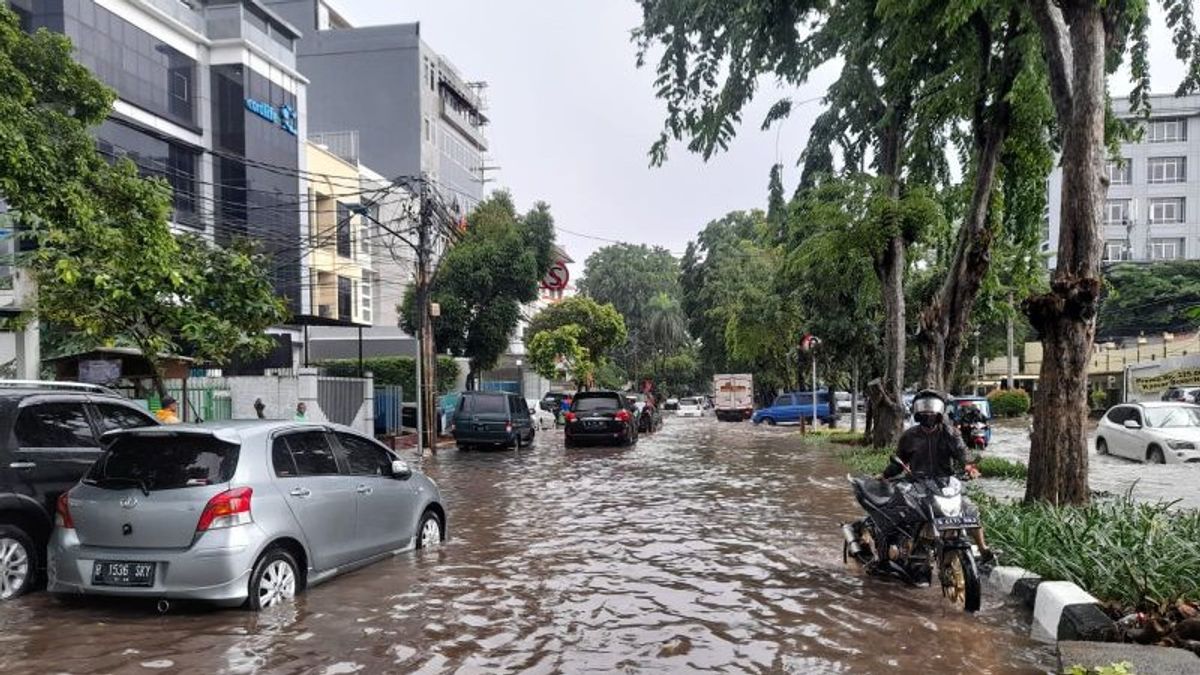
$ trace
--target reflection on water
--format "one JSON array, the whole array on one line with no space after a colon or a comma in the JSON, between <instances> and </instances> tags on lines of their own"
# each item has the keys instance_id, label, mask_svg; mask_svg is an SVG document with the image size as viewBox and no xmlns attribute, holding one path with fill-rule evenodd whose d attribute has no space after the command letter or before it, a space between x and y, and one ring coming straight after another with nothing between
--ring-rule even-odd
<instances>
[{"instance_id":1,"label":"reflection on water","mask_svg":"<svg viewBox=\"0 0 1200 675\"><path fill-rule=\"evenodd\" d=\"M185 606L159 617L151 604L34 596L0 608L0 669L4 672L400 672L780 672L809 673L1044 672L1053 664L1050 650L1025 638L1029 624L1020 611L987 597L980 616L968 617L944 604L936 591L863 578L842 564L838 523L857 515L841 466L825 452L801 450L792 431L671 418L662 431L629 449L562 449L560 435L545 431L534 448L520 452L468 453L446 450L423 466L441 485L449 505L451 542L437 550L403 555L313 589L291 606L260 614Z\"/></svg>"}]
</instances>

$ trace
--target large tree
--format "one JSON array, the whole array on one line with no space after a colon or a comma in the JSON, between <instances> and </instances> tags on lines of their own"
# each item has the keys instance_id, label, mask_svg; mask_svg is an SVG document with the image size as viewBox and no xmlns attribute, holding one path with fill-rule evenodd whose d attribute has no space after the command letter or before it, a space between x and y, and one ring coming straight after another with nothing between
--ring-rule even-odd
<instances>
[{"instance_id":1,"label":"large tree","mask_svg":"<svg viewBox=\"0 0 1200 675\"><path fill-rule=\"evenodd\" d=\"M447 252L439 263L431 285L431 301L440 304L440 316L434 320L434 338L437 349L469 358L468 387L476 387L480 373L495 366L508 347L521 318L521 306L536 299L538 283L548 268L553 242L553 220L546 206L540 203L524 216L519 216L509 193L500 191L481 202L468 216L468 228L463 237ZM415 330L415 297L411 290L405 297L403 312L405 329Z\"/></svg>"},{"instance_id":2,"label":"large tree","mask_svg":"<svg viewBox=\"0 0 1200 675\"><path fill-rule=\"evenodd\" d=\"M287 318L282 304L274 295L266 276L270 264L245 246L220 251L197 239L178 240L169 229L170 188L164 181L143 179L127 160L110 166L97 152L88 130L106 117L114 95L71 58L71 44L65 37L41 30L31 36L21 31L13 13L0 5L0 197L16 212L21 231L36 245L27 261L39 286L36 313L42 319L78 333L82 344L126 343L136 346L160 374L159 355L182 347L203 360L221 363L236 355L261 352L272 344L260 331ZM161 374L154 379L161 395L163 388Z\"/></svg>"},{"instance_id":3,"label":"large tree","mask_svg":"<svg viewBox=\"0 0 1200 675\"><path fill-rule=\"evenodd\" d=\"M526 328L525 345L530 352L532 361L533 340L543 333L556 331L567 326L576 326L581 330L570 333L570 337L581 347L586 350L586 357L591 364L585 371L594 373L605 365L608 353L626 342L627 334L624 320L611 304L601 304L586 296L573 296L551 305L533 317ZM554 350L569 344L566 334L560 333L548 343L543 341L543 355L555 355ZM534 364L535 371L546 372L548 368L540 368ZM575 353L571 352L574 358L580 358Z\"/></svg>"},{"instance_id":4,"label":"large tree","mask_svg":"<svg viewBox=\"0 0 1200 675\"><path fill-rule=\"evenodd\" d=\"M654 345L649 336L649 311L651 300L663 292L676 299L679 295L679 263L665 248L630 244L613 244L597 250L586 258L584 275L578 282L579 291L602 304L611 304L624 317L629 336L628 345L617 353L618 359L627 372L636 375L642 365L648 362L653 355Z\"/></svg>"},{"instance_id":5,"label":"large tree","mask_svg":"<svg viewBox=\"0 0 1200 675\"><path fill-rule=\"evenodd\" d=\"M1150 83L1148 55L1149 2L1124 0L1028 0L1027 4L1038 28L1061 140L1062 190L1057 260L1049 291L1028 300L1024 308L1042 340L1043 354L1032 439L1026 498L1058 504L1088 502L1086 424L1087 408L1087 369L1095 332L1095 322L1102 285L1100 266L1103 242L1102 211L1108 185L1105 173L1106 147L1107 76L1116 69L1129 49L1135 86L1130 98L1135 110L1145 110ZM1200 54L1190 0L1163 0L1169 26L1173 29L1177 57L1188 62L1188 73L1178 92L1194 91L1200 83Z\"/></svg>"}]
</instances>

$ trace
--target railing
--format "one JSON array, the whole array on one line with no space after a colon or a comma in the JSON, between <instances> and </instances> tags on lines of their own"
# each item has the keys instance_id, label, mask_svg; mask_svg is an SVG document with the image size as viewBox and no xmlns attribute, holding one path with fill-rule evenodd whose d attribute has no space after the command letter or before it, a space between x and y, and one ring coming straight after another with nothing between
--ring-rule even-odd
<instances>
[{"instance_id":1,"label":"railing","mask_svg":"<svg viewBox=\"0 0 1200 675\"><path fill-rule=\"evenodd\" d=\"M348 131L334 131L310 133L308 137L311 142L324 147L332 154L352 164L357 164L359 160L359 133L356 129Z\"/></svg>"}]
</instances>

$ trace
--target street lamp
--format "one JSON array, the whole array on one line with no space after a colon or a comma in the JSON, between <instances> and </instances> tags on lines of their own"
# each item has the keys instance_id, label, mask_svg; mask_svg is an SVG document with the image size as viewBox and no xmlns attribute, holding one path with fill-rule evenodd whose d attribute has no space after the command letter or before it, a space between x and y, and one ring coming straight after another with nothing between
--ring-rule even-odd
<instances>
[{"instance_id":1,"label":"street lamp","mask_svg":"<svg viewBox=\"0 0 1200 675\"><path fill-rule=\"evenodd\" d=\"M523 360L518 358L515 362L517 368L519 393L523 399L525 397L525 391L522 367L523 365Z\"/></svg>"}]
</instances>

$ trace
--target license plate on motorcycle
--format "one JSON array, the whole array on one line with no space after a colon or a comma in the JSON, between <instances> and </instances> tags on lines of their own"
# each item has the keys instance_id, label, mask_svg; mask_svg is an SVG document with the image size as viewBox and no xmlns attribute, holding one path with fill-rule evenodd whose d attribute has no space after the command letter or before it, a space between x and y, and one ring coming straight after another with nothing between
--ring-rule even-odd
<instances>
[{"instance_id":1,"label":"license plate on motorcycle","mask_svg":"<svg viewBox=\"0 0 1200 675\"><path fill-rule=\"evenodd\" d=\"M960 516L956 517L936 517L934 523L939 530L946 529L979 528L980 524L978 517L972 516Z\"/></svg>"}]
</instances>

